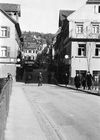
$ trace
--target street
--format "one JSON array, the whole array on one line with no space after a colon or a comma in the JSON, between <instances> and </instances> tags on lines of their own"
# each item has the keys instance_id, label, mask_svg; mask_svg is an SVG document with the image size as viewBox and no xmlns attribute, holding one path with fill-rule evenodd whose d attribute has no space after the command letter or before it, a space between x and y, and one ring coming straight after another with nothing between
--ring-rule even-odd
<instances>
[{"instance_id":1,"label":"street","mask_svg":"<svg viewBox=\"0 0 100 140\"><path fill-rule=\"evenodd\" d=\"M23 90L24 90L25 95L29 101L35 114L41 128L44 133L45 133L47 140L100 140L100 97L92 95L87 94L76 90L66 89L68 88L63 88L53 85L49 85L37 86L37 84L24 84L22 85L21 85Z\"/></svg>"}]
</instances>

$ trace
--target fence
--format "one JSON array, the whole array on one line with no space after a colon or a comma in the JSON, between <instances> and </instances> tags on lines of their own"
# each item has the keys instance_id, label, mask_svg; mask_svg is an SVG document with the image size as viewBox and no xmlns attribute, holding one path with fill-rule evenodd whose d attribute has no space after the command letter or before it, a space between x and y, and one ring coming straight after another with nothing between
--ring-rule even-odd
<instances>
[{"instance_id":1,"label":"fence","mask_svg":"<svg viewBox=\"0 0 100 140\"><path fill-rule=\"evenodd\" d=\"M9 108L9 101L12 88L12 80L10 80L6 81L6 82L3 86L0 92L0 140L4 140L4 132L6 124L7 117Z\"/></svg>"}]
</instances>

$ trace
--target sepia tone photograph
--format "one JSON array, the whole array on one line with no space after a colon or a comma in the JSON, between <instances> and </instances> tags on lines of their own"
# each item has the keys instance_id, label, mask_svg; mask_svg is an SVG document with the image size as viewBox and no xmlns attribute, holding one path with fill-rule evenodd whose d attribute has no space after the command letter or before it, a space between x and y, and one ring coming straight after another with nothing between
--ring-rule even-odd
<instances>
[{"instance_id":1,"label":"sepia tone photograph","mask_svg":"<svg viewBox=\"0 0 100 140\"><path fill-rule=\"evenodd\" d=\"M100 0L0 0L0 140L100 140Z\"/></svg>"}]
</instances>

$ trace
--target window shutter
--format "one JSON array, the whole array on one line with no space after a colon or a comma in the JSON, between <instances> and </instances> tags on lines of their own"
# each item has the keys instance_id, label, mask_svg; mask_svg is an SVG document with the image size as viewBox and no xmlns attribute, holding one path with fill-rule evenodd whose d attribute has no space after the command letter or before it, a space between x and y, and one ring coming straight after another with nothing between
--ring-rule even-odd
<instances>
[{"instance_id":1,"label":"window shutter","mask_svg":"<svg viewBox=\"0 0 100 140\"><path fill-rule=\"evenodd\" d=\"M7 47L7 57L10 57L10 47Z\"/></svg>"},{"instance_id":2,"label":"window shutter","mask_svg":"<svg viewBox=\"0 0 100 140\"><path fill-rule=\"evenodd\" d=\"M81 48L78 48L78 55L81 55Z\"/></svg>"},{"instance_id":3,"label":"window shutter","mask_svg":"<svg viewBox=\"0 0 100 140\"><path fill-rule=\"evenodd\" d=\"M98 56L98 48L96 48L95 51L95 56Z\"/></svg>"},{"instance_id":4,"label":"window shutter","mask_svg":"<svg viewBox=\"0 0 100 140\"><path fill-rule=\"evenodd\" d=\"M10 37L10 27L7 27L7 36Z\"/></svg>"}]
</instances>

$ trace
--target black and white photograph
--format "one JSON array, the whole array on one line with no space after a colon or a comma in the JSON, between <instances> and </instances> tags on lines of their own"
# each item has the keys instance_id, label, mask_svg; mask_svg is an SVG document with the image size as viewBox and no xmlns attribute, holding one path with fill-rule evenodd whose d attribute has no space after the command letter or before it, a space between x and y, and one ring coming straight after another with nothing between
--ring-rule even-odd
<instances>
[{"instance_id":1,"label":"black and white photograph","mask_svg":"<svg viewBox=\"0 0 100 140\"><path fill-rule=\"evenodd\" d=\"M100 0L0 0L0 140L100 140Z\"/></svg>"}]
</instances>

